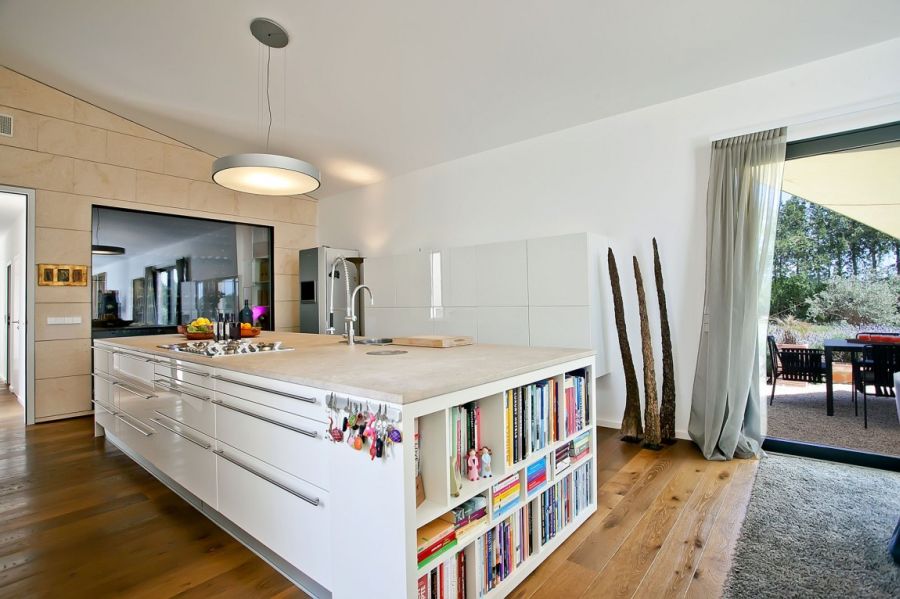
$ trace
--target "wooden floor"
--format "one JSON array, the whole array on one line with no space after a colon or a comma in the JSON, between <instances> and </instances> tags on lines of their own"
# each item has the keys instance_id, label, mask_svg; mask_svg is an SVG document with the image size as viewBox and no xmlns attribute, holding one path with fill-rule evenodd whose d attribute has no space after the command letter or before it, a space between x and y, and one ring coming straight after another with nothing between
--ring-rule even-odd
<instances>
[{"instance_id":1,"label":"wooden floor","mask_svg":"<svg viewBox=\"0 0 900 599\"><path fill-rule=\"evenodd\" d=\"M11 395L0 390L0 597L305 597L303 593L104 440L94 438L92 420L84 418L24 428L20 408ZM511 595L516 598L637 597L718 597L729 566L728 555L740 527L757 463L751 462L707 463L692 445L682 442L657 453L621 443L612 430L600 429L599 511L546 561ZM360 581L360 597L378 597Z\"/></svg>"}]
</instances>

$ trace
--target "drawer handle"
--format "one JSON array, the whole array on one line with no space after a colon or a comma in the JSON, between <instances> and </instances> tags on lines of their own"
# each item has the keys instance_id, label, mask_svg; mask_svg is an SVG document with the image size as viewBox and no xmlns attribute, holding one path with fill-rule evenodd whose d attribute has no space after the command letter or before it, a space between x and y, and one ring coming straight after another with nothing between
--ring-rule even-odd
<instances>
[{"instance_id":1,"label":"drawer handle","mask_svg":"<svg viewBox=\"0 0 900 599\"><path fill-rule=\"evenodd\" d=\"M126 420L126 416L129 418L135 418L123 413L121 413L114 416L125 424L136 430L143 435L149 437L156 432L150 427L146 427L151 431L147 432L135 424Z\"/></svg>"},{"instance_id":2,"label":"drawer handle","mask_svg":"<svg viewBox=\"0 0 900 599\"><path fill-rule=\"evenodd\" d=\"M212 378L219 381L249 388L289 398L294 399L313 404L317 403L316 398L312 398L296 395L281 391L268 389L264 387L255 385L250 383L242 382L223 377L215 374Z\"/></svg>"},{"instance_id":3,"label":"drawer handle","mask_svg":"<svg viewBox=\"0 0 900 599\"><path fill-rule=\"evenodd\" d=\"M248 416L286 429L313 438L318 438L318 432L298 428L243 409L226 403L220 400L216 399L211 401L212 403L222 407Z\"/></svg>"},{"instance_id":4,"label":"drawer handle","mask_svg":"<svg viewBox=\"0 0 900 599\"><path fill-rule=\"evenodd\" d=\"M211 377L210 373L181 367L182 366L171 366L172 369L179 372L184 372L204 377ZM162 361L157 363L163 363Z\"/></svg>"},{"instance_id":5,"label":"drawer handle","mask_svg":"<svg viewBox=\"0 0 900 599\"><path fill-rule=\"evenodd\" d=\"M156 418L149 419L167 430L202 448L208 450L212 447L212 445L203 441L198 440L165 424L164 422ZM158 410L157 413L162 414Z\"/></svg>"},{"instance_id":6,"label":"drawer handle","mask_svg":"<svg viewBox=\"0 0 900 599\"><path fill-rule=\"evenodd\" d=\"M117 353L113 350L99 346L93 345L90 347L95 350L101 351L110 354L114 354Z\"/></svg>"},{"instance_id":7,"label":"drawer handle","mask_svg":"<svg viewBox=\"0 0 900 599\"><path fill-rule=\"evenodd\" d=\"M165 389L193 397L205 401L210 401L210 397L196 394L188 391L185 391L183 385L180 381L167 379L155 379L154 382L156 385L161 386Z\"/></svg>"},{"instance_id":8,"label":"drawer handle","mask_svg":"<svg viewBox=\"0 0 900 599\"><path fill-rule=\"evenodd\" d=\"M112 381L112 384L126 391L144 399L152 399L156 397L154 394L146 395L129 387L123 383L118 381Z\"/></svg>"},{"instance_id":9,"label":"drawer handle","mask_svg":"<svg viewBox=\"0 0 900 599\"><path fill-rule=\"evenodd\" d=\"M119 382L114 379L106 375L94 372L92 372L91 375L93 377L98 378L106 382L114 385Z\"/></svg>"},{"instance_id":10,"label":"drawer handle","mask_svg":"<svg viewBox=\"0 0 900 599\"><path fill-rule=\"evenodd\" d=\"M95 400L91 400L93 404L112 416L116 416L117 412L111 410L99 401L94 399Z\"/></svg>"},{"instance_id":11,"label":"drawer handle","mask_svg":"<svg viewBox=\"0 0 900 599\"><path fill-rule=\"evenodd\" d=\"M314 506L318 506L320 502L320 498L312 498L292 489L269 477L255 470L234 458L224 453L222 450L217 449L212 451L218 456L228 461L252 474L277 487L309 503Z\"/></svg>"}]
</instances>

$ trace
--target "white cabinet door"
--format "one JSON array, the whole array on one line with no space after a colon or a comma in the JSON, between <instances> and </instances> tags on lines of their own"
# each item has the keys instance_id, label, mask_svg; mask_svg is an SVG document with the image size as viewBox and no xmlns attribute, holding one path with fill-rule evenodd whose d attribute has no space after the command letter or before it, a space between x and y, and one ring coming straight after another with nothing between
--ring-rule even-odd
<instances>
[{"instance_id":1,"label":"white cabinet door","mask_svg":"<svg viewBox=\"0 0 900 599\"><path fill-rule=\"evenodd\" d=\"M146 458L161 471L212 508L217 508L216 460L213 451L213 440L166 417L157 415L149 419L149 424L154 427L156 432L151 439L153 449Z\"/></svg>"},{"instance_id":2,"label":"white cabinet door","mask_svg":"<svg viewBox=\"0 0 900 599\"><path fill-rule=\"evenodd\" d=\"M215 412L211 401L213 397L213 391L174 379L158 376L155 381L155 392L157 399L149 403L156 415L162 415L183 425L194 429L213 438L215 434Z\"/></svg>"},{"instance_id":3,"label":"white cabinet door","mask_svg":"<svg viewBox=\"0 0 900 599\"><path fill-rule=\"evenodd\" d=\"M477 263L470 265L476 270L477 284L477 305L482 307L497 306L528 306L527 264L526 241L517 241L476 246Z\"/></svg>"},{"instance_id":4,"label":"white cabinet door","mask_svg":"<svg viewBox=\"0 0 900 599\"><path fill-rule=\"evenodd\" d=\"M282 473L219 442L217 449L218 491L218 511L261 543L327 588L331 587L332 556L331 549L331 519L328 511L329 501L327 493ZM342 542L376 543L373 547L377 550L377 539L365 539L365 525L358 523L348 523L347 533L351 535L342 537ZM361 580L361 592L365 591L365 581ZM362 535L357 539L351 538L356 532ZM377 594L378 589L366 589ZM367 517L378 517L372 513Z\"/></svg>"},{"instance_id":5,"label":"white cabinet door","mask_svg":"<svg viewBox=\"0 0 900 599\"><path fill-rule=\"evenodd\" d=\"M111 361L112 366L111 370L111 374L117 378L134 381L152 388L154 373L154 358L137 354L127 353L117 351L113 353Z\"/></svg>"},{"instance_id":6,"label":"white cabinet door","mask_svg":"<svg viewBox=\"0 0 900 599\"><path fill-rule=\"evenodd\" d=\"M529 302L531 306L586 306L591 302L588 293L589 270L587 235L586 233L527 240Z\"/></svg>"}]
</instances>

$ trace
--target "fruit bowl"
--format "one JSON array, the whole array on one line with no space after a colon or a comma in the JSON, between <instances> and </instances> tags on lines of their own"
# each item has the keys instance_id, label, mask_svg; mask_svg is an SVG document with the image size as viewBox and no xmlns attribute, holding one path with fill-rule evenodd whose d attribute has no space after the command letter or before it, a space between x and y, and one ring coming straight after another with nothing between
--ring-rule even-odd
<instances>
[{"instance_id":1,"label":"fruit bowl","mask_svg":"<svg viewBox=\"0 0 900 599\"><path fill-rule=\"evenodd\" d=\"M260 327L253 327L249 328L241 328L241 338L251 338L259 336L262 330Z\"/></svg>"}]
</instances>

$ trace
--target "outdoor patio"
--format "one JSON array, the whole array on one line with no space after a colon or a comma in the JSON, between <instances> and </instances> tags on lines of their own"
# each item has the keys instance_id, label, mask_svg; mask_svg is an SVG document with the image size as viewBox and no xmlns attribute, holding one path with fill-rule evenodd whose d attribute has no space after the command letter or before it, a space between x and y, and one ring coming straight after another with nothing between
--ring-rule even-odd
<instances>
[{"instance_id":1,"label":"outdoor patio","mask_svg":"<svg viewBox=\"0 0 900 599\"><path fill-rule=\"evenodd\" d=\"M868 396L868 429L863 428L862 395L859 396L859 415L855 417L850 384L834 384L834 416L826 416L826 405L825 384L796 384L778 381L773 405L768 406L768 436L889 455L900 456L900 429L895 398ZM771 385L764 386L767 400L771 392Z\"/></svg>"}]
</instances>

